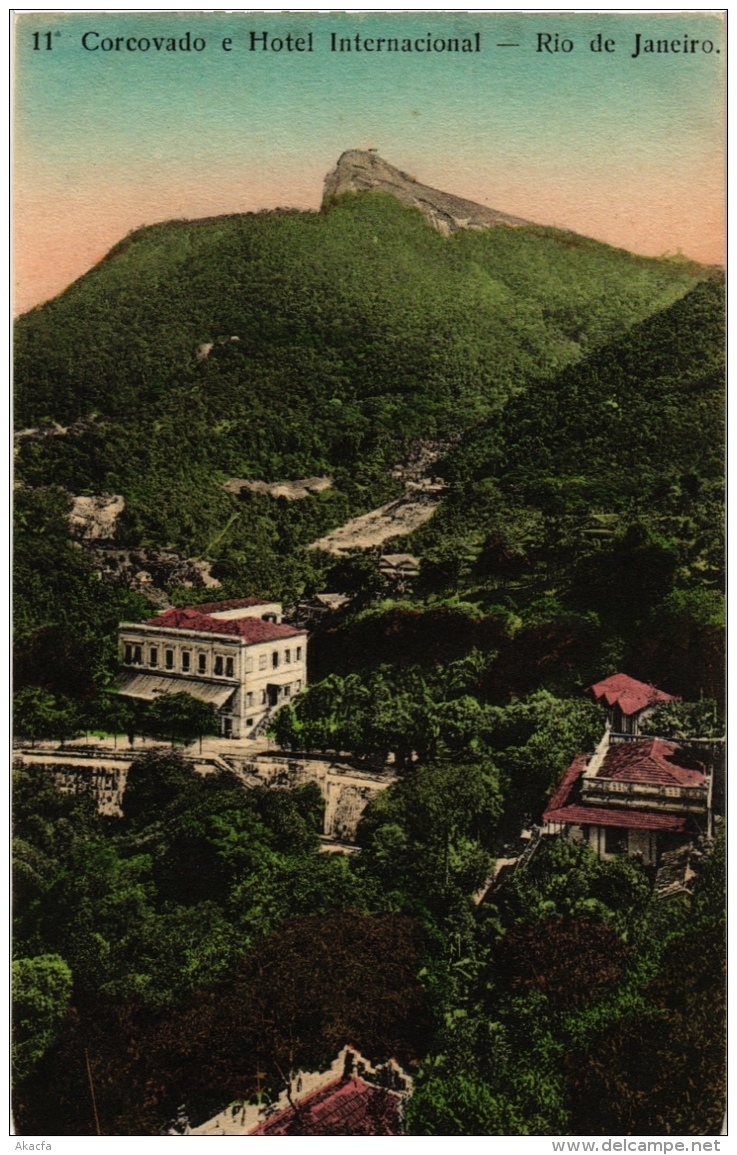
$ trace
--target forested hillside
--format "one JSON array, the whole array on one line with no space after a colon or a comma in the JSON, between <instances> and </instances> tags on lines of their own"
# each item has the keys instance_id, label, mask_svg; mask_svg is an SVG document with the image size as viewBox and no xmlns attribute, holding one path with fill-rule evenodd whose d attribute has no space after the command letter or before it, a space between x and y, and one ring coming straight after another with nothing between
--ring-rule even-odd
<instances>
[{"instance_id":1,"label":"forested hillside","mask_svg":"<svg viewBox=\"0 0 737 1155\"><path fill-rule=\"evenodd\" d=\"M16 334L16 426L85 421L66 436L25 441L18 457L18 475L33 485L62 484L74 492L116 492L127 498L121 541L173 545L188 554L206 554L235 511L235 500L216 487L227 476L273 480L324 473L335 474L351 512L372 507L388 495L385 473L411 439L463 431L496 410L512 393L559 370L681 296L709 271L683 262L642 258L575 235L535 227L437 235L419 214L383 193L347 194L322 213L278 212L156 225L128 236L95 268L55 299L19 319ZM237 523L217 546L242 549L247 535ZM344 509L333 508L325 521L339 524ZM330 494L312 502L330 505Z\"/></svg>"}]
</instances>

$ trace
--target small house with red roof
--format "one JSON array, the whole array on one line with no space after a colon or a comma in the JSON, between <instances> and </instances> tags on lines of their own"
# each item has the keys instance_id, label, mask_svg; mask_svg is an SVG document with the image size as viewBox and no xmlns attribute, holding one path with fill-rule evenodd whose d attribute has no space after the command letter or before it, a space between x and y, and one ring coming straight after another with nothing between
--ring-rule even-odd
<instances>
[{"instance_id":1,"label":"small house with red roof","mask_svg":"<svg viewBox=\"0 0 737 1155\"><path fill-rule=\"evenodd\" d=\"M290 1076L288 1089L274 1102L234 1103L199 1127L191 1128L186 1124L173 1127L168 1134L207 1135L231 1135L393 1136L402 1134L405 1103L412 1093L412 1079L393 1060L374 1066L358 1052L345 1046L330 1067L324 1072L301 1072Z\"/></svg>"},{"instance_id":2,"label":"small house with red roof","mask_svg":"<svg viewBox=\"0 0 737 1155\"><path fill-rule=\"evenodd\" d=\"M121 695L151 701L162 695L185 692L218 708L222 736L240 738L254 733L274 708L288 701L306 686L307 631L282 623L281 604L251 597L169 609L143 623L123 622L119 628L119 650L123 669L116 683Z\"/></svg>"},{"instance_id":3,"label":"small house with red roof","mask_svg":"<svg viewBox=\"0 0 737 1155\"><path fill-rule=\"evenodd\" d=\"M622 743L612 743L608 727L595 753L577 756L564 774L543 815L543 833L562 834L575 841L586 842L602 859L623 853L640 856L645 864L656 865L662 853L684 845L708 831L708 780L704 764L694 759L672 742L658 738L636 739Z\"/></svg>"},{"instance_id":4,"label":"small house with red roof","mask_svg":"<svg viewBox=\"0 0 737 1155\"><path fill-rule=\"evenodd\" d=\"M596 701L605 707L608 725L616 742L618 736L637 736L640 732L640 722L659 706L679 699L649 684L641 682L623 673L618 673L601 680L589 688Z\"/></svg>"}]
</instances>

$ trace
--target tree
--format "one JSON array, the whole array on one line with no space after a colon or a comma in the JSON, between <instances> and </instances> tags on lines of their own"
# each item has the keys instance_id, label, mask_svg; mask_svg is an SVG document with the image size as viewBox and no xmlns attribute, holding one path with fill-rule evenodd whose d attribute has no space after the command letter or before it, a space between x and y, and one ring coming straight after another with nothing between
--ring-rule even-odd
<instances>
[{"instance_id":1,"label":"tree","mask_svg":"<svg viewBox=\"0 0 737 1155\"><path fill-rule=\"evenodd\" d=\"M127 736L130 745L134 746L135 736L144 734L147 730L148 703L142 699L132 698L116 693L104 693L97 715L97 723L105 730L114 734L123 733Z\"/></svg>"},{"instance_id":2,"label":"tree","mask_svg":"<svg viewBox=\"0 0 737 1155\"><path fill-rule=\"evenodd\" d=\"M15 1083L23 1081L52 1042L69 1005L72 989L72 972L63 958L55 953L15 960L12 965L12 992L13 1010L12 1033L12 1066Z\"/></svg>"},{"instance_id":3,"label":"tree","mask_svg":"<svg viewBox=\"0 0 737 1155\"><path fill-rule=\"evenodd\" d=\"M501 940L494 955L494 969L500 983L510 991L520 993L537 990L544 994L554 1008L567 1010L588 1006L616 986L622 974L628 953L623 942L606 922L584 917L580 918L555 918L513 926Z\"/></svg>"},{"instance_id":4,"label":"tree","mask_svg":"<svg viewBox=\"0 0 737 1155\"><path fill-rule=\"evenodd\" d=\"M157 1045L163 1050L189 1052L193 1073L191 1088L192 1102L208 1088L217 1088L222 1101L254 1093L256 1071L261 1069L274 1085L291 1068L313 1070L333 1060L340 1049L348 1043L376 1062L393 1057L405 1065L421 1056L430 1041L430 1020L426 998L418 976L422 965L425 936L416 920L396 915L372 917L349 910L286 920L271 934L256 943L224 983L199 998L185 1017L164 1026Z\"/></svg>"},{"instance_id":5,"label":"tree","mask_svg":"<svg viewBox=\"0 0 737 1155\"><path fill-rule=\"evenodd\" d=\"M33 745L37 739L55 736L56 704L53 695L37 686L28 686L14 693L13 710L14 729L17 735L30 738Z\"/></svg>"},{"instance_id":6,"label":"tree","mask_svg":"<svg viewBox=\"0 0 737 1155\"><path fill-rule=\"evenodd\" d=\"M698 1135L720 1134L726 1105L725 1069L726 1051L726 955L723 935L719 929L710 933L688 933L671 941L663 956L659 972L646 991L650 1001L650 1012L641 1009L596 1033L583 1051L572 1052L566 1061L573 1134Z\"/></svg>"},{"instance_id":7,"label":"tree","mask_svg":"<svg viewBox=\"0 0 737 1155\"><path fill-rule=\"evenodd\" d=\"M359 866L389 890L414 896L428 910L441 917L454 910L480 886L490 870L489 851L493 843L501 810L501 797L495 772L491 763L439 763L419 767L410 775L378 794L368 806L359 826L358 837L364 849Z\"/></svg>"},{"instance_id":8,"label":"tree","mask_svg":"<svg viewBox=\"0 0 737 1155\"><path fill-rule=\"evenodd\" d=\"M58 738L63 746L66 740L82 732L81 717L81 710L76 702L62 695L55 697L41 688L30 686L19 691L14 697L14 709L16 730L21 734L29 736L34 743L37 738Z\"/></svg>"},{"instance_id":9,"label":"tree","mask_svg":"<svg viewBox=\"0 0 737 1155\"><path fill-rule=\"evenodd\" d=\"M601 716L597 706L580 698L560 699L541 689L520 702L493 709L491 734L488 739L508 801L506 820L516 832L520 821L539 822L546 802L567 766L575 755L587 750L593 750L601 735Z\"/></svg>"},{"instance_id":10,"label":"tree","mask_svg":"<svg viewBox=\"0 0 737 1155\"><path fill-rule=\"evenodd\" d=\"M364 599L369 599L383 590L384 583L376 558L363 553L343 557L330 568L325 579L328 589L351 597L358 596Z\"/></svg>"},{"instance_id":11,"label":"tree","mask_svg":"<svg viewBox=\"0 0 737 1155\"><path fill-rule=\"evenodd\" d=\"M155 700L150 706L146 715L146 725L149 732L153 737L169 740L173 747L177 739L187 745L199 737L200 743L204 734L218 734L219 724L217 711L213 705L184 692L163 695Z\"/></svg>"},{"instance_id":12,"label":"tree","mask_svg":"<svg viewBox=\"0 0 737 1155\"><path fill-rule=\"evenodd\" d=\"M123 801L123 811L125 820L142 826L161 818L166 808L193 785L194 773L177 751L149 750L135 758L129 767Z\"/></svg>"}]
</instances>

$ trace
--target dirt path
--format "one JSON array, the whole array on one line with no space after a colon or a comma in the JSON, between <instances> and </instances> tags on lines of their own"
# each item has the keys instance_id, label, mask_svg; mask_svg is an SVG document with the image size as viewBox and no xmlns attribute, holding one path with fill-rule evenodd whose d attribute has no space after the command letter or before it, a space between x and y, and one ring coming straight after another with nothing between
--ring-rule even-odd
<instances>
[{"instance_id":1,"label":"dirt path","mask_svg":"<svg viewBox=\"0 0 737 1155\"><path fill-rule=\"evenodd\" d=\"M309 548L320 549L330 553L339 554L353 550L367 550L380 545L391 538L411 533L432 516L440 501L439 494L410 491L401 497L364 515L354 518L324 537L312 543Z\"/></svg>"},{"instance_id":2,"label":"dirt path","mask_svg":"<svg viewBox=\"0 0 737 1155\"><path fill-rule=\"evenodd\" d=\"M429 519L439 504L445 487L444 483L434 476L433 468L436 462L447 453L453 443L449 441L418 440L413 445L406 459L391 471L391 477L404 482L405 492L401 497L363 515L353 518L327 535L310 544L309 548L319 549L335 554L359 550L369 550L382 545L392 538L409 534Z\"/></svg>"}]
</instances>

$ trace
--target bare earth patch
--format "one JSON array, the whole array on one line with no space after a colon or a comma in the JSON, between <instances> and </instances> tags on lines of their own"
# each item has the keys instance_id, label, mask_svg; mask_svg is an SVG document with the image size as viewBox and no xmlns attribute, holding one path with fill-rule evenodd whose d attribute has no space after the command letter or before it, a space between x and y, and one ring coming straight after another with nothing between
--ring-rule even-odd
<instances>
[{"instance_id":1,"label":"bare earth patch","mask_svg":"<svg viewBox=\"0 0 737 1155\"><path fill-rule=\"evenodd\" d=\"M401 497L375 510L350 520L336 530L312 543L309 548L320 549L330 553L338 554L354 550L366 550L382 544L390 538L411 533L431 517L439 503L440 496L435 494L425 494L419 491Z\"/></svg>"}]
</instances>

